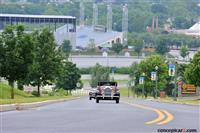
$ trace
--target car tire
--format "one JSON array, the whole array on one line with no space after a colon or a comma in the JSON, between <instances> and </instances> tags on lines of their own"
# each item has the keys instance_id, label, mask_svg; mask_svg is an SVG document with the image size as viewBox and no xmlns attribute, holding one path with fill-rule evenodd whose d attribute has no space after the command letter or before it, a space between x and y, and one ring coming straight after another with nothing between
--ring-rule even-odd
<instances>
[{"instance_id":1,"label":"car tire","mask_svg":"<svg viewBox=\"0 0 200 133\"><path fill-rule=\"evenodd\" d=\"M99 98L96 98L96 103L99 103Z\"/></svg>"},{"instance_id":2,"label":"car tire","mask_svg":"<svg viewBox=\"0 0 200 133\"><path fill-rule=\"evenodd\" d=\"M119 99L116 99L116 103L118 104L119 103Z\"/></svg>"},{"instance_id":3,"label":"car tire","mask_svg":"<svg viewBox=\"0 0 200 133\"><path fill-rule=\"evenodd\" d=\"M92 100L91 96L90 98L89 96L89 100Z\"/></svg>"}]
</instances>

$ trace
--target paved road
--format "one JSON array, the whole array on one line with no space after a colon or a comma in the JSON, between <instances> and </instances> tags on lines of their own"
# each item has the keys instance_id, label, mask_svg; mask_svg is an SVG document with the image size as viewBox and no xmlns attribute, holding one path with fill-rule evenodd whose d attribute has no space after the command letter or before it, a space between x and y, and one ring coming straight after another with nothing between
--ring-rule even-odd
<instances>
[{"instance_id":1,"label":"paved road","mask_svg":"<svg viewBox=\"0 0 200 133\"><path fill-rule=\"evenodd\" d=\"M182 105L162 103L145 100L127 100L125 99L120 101L120 104L117 104L113 101L101 101L97 105L94 100L90 101L86 98L81 98L81 99L48 105L43 107L27 110L17 111L5 112L1 114L1 133L77 133L89 133L101 132L106 133L115 132L120 133L157 132L157 130L162 128L169 129L167 128L174 129L197 129L198 133L200 131L199 126L200 125L199 120L199 106ZM173 119L167 123L162 125L158 125L157 123L148 124L145 123L157 119L158 115L156 111L163 109L169 113L173 115ZM167 119L166 115L164 119Z\"/></svg>"}]
</instances>

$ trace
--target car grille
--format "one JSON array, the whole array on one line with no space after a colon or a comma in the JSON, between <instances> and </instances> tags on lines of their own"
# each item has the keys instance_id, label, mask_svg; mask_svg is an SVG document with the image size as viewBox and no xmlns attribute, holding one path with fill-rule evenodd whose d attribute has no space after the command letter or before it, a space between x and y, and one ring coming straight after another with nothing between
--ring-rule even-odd
<instances>
[{"instance_id":1,"label":"car grille","mask_svg":"<svg viewBox=\"0 0 200 133\"><path fill-rule=\"evenodd\" d=\"M104 91L104 95L107 96L111 96L112 92L113 91L109 88L106 88Z\"/></svg>"}]
</instances>

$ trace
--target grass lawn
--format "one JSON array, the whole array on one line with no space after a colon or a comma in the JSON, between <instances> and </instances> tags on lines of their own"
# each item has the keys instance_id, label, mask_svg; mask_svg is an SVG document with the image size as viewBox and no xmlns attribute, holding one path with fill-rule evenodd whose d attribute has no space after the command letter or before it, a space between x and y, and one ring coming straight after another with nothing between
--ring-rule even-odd
<instances>
[{"instance_id":1,"label":"grass lawn","mask_svg":"<svg viewBox=\"0 0 200 133\"><path fill-rule=\"evenodd\" d=\"M75 97L76 96L49 96L47 95L39 97L34 96L30 94L28 94L18 89L14 89L15 95L15 99L11 99L11 90L10 86L6 85L7 84L0 83L0 104L8 104L21 103L25 103L36 102L50 100L63 99L67 99Z\"/></svg>"},{"instance_id":2,"label":"grass lawn","mask_svg":"<svg viewBox=\"0 0 200 133\"><path fill-rule=\"evenodd\" d=\"M120 96L123 97L128 97L128 87L122 87L118 88L120 89ZM129 96L132 97L135 95L133 93L130 88L129 92Z\"/></svg>"},{"instance_id":3,"label":"grass lawn","mask_svg":"<svg viewBox=\"0 0 200 133\"><path fill-rule=\"evenodd\" d=\"M11 97L11 87L6 84L0 83L0 99L10 99ZM15 97L16 98L21 98L30 97L33 95L29 94L28 94L18 89L14 89Z\"/></svg>"},{"instance_id":4,"label":"grass lawn","mask_svg":"<svg viewBox=\"0 0 200 133\"><path fill-rule=\"evenodd\" d=\"M39 102L49 100L63 99L67 99L74 98L74 96L46 96L36 97L32 96L32 97L19 98L11 99L0 99L0 105L3 104L11 104L20 103L24 103Z\"/></svg>"},{"instance_id":5,"label":"grass lawn","mask_svg":"<svg viewBox=\"0 0 200 133\"><path fill-rule=\"evenodd\" d=\"M200 99L196 100L189 100L177 101L178 103L187 104L191 104L200 105Z\"/></svg>"},{"instance_id":6,"label":"grass lawn","mask_svg":"<svg viewBox=\"0 0 200 133\"><path fill-rule=\"evenodd\" d=\"M200 99L196 100L181 100L175 101L174 102L173 97L167 97L163 98L158 98L154 100L157 100L163 102L175 103L182 104L187 104L196 105L200 105ZM120 93L122 97L128 97L128 88L126 87L121 87L120 89ZM131 97L135 97L136 99L136 94L135 96L134 94L130 89L129 92L129 96ZM152 97L152 96L148 96L147 99L155 99ZM142 96L138 96L137 98L143 99L143 98Z\"/></svg>"},{"instance_id":7,"label":"grass lawn","mask_svg":"<svg viewBox=\"0 0 200 133\"><path fill-rule=\"evenodd\" d=\"M165 98L160 98L157 100L164 102L176 103L185 104L198 105L200 105L200 99L196 100L182 100L174 101L172 97L167 97Z\"/></svg>"},{"instance_id":8,"label":"grass lawn","mask_svg":"<svg viewBox=\"0 0 200 133\"><path fill-rule=\"evenodd\" d=\"M84 79L86 80L81 80L83 84L89 84L90 80Z\"/></svg>"}]
</instances>

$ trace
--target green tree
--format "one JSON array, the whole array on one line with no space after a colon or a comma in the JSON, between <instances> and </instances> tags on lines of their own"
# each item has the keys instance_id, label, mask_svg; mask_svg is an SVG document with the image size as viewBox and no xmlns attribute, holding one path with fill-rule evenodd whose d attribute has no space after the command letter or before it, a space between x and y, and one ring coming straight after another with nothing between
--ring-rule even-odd
<instances>
[{"instance_id":1,"label":"green tree","mask_svg":"<svg viewBox=\"0 0 200 133\"><path fill-rule=\"evenodd\" d=\"M156 49L157 53L161 54L162 55L163 55L168 52L169 52L169 43L167 39L167 38L161 36L161 37L158 38L157 43Z\"/></svg>"},{"instance_id":2,"label":"green tree","mask_svg":"<svg viewBox=\"0 0 200 133\"><path fill-rule=\"evenodd\" d=\"M137 51L138 57L139 59L139 54L140 54L143 48L143 40L139 39L135 39L134 42L134 49L136 53Z\"/></svg>"},{"instance_id":3,"label":"green tree","mask_svg":"<svg viewBox=\"0 0 200 133\"><path fill-rule=\"evenodd\" d=\"M151 9L152 12L155 13L165 13L166 15L167 11L167 7L166 9L165 5L159 4L152 4Z\"/></svg>"},{"instance_id":4,"label":"green tree","mask_svg":"<svg viewBox=\"0 0 200 133\"><path fill-rule=\"evenodd\" d=\"M61 57L60 52L57 50L54 38L52 33L47 29L44 29L40 32L37 31L33 33L34 43L35 43L34 56L34 62L31 68L31 70L29 74L29 78L28 82L34 86L37 86L38 92L38 96L40 96L40 87L47 84L52 84L53 81L55 81L55 79L59 73L61 69L62 64L61 63L62 58Z\"/></svg>"},{"instance_id":5,"label":"green tree","mask_svg":"<svg viewBox=\"0 0 200 133\"><path fill-rule=\"evenodd\" d=\"M146 98L147 96L148 95L153 95L155 96L156 92L158 95L159 90L161 90L165 89L167 82L166 80L167 76L167 70L168 70L167 66L162 58L158 55L153 55L147 58L148 59L142 60L139 64L138 68L137 66L137 76L141 76L143 72L145 74L145 78L144 83L145 83L144 94ZM158 67L157 73L158 79L158 90L155 90L155 85L156 83L151 81L151 73L152 71L156 71L155 68L157 65ZM142 87L139 84L140 88ZM138 75L139 72L140 75Z\"/></svg>"},{"instance_id":6,"label":"green tree","mask_svg":"<svg viewBox=\"0 0 200 133\"><path fill-rule=\"evenodd\" d=\"M185 59L185 57L189 55L188 47L185 45L181 47L180 51L180 55Z\"/></svg>"},{"instance_id":7,"label":"green tree","mask_svg":"<svg viewBox=\"0 0 200 133\"><path fill-rule=\"evenodd\" d=\"M91 52L95 52L96 45L95 44L95 40L94 39L90 39L88 44L88 48Z\"/></svg>"},{"instance_id":8,"label":"green tree","mask_svg":"<svg viewBox=\"0 0 200 133\"><path fill-rule=\"evenodd\" d=\"M123 49L124 48L122 44L120 43L114 43L116 44L112 44L112 50L117 54L119 54Z\"/></svg>"},{"instance_id":9,"label":"green tree","mask_svg":"<svg viewBox=\"0 0 200 133\"><path fill-rule=\"evenodd\" d=\"M4 43L3 42L2 34L0 34L0 76L2 76L2 64L5 57Z\"/></svg>"},{"instance_id":10,"label":"green tree","mask_svg":"<svg viewBox=\"0 0 200 133\"><path fill-rule=\"evenodd\" d=\"M180 16L177 17L176 16L173 22L174 27L180 29L187 29L192 26L191 21L186 19L186 17Z\"/></svg>"},{"instance_id":11,"label":"green tree","mask_svg":"<svg viewBox=\"0 0 200 133\"><path fill-rule=\"evenodd\" d=\"M70 53L72 49L72 45L71 47L70 42L69 40L64 40L61 46L60 45L60 49L64 55L65 59L67 59L68 58Z\"/></svg>"},{"instance_id":12,"label":"green tree","mask_svg":"<svg viewBox=\"0 0 200 133\"><path fill-rule=\"evenodd\" d=\"M186 68L185 75L184 73L187 82L193 84L197 85L195 86L200 86L200 77L199 79L200 75L200 64L199 66L200 62L200 51L198 51L194 56L191 62Z\"/></svg>"},{"instance_id":13,"label":"green tree","mask_svg":"<svg viewBox=\"0 0 200 133\"><path fill-rule=\"evenodd\" d=\"M155 47L155 45L156 35L152 33L147 32L145 33L141 33L140 36L141 39L144 40L145 46L151 47Z\"/></svg>"},{"instance_id":14,"label":"green tree","mask_svg":"<svg viewBox=\"0 0 200 133\"><path fill-rule=\"evenodd\" d=\"M81 78L80 72L78 68L77 69L76 65L70 62L64 62L63 65L61 72L62 73L58 76L56 84L57 88L62 88L66 90L69 90L71 93L71 90L78 88L80 86L77 86L77 83L80 83L81 84L80 78Z\"/></svg>"},{"instance_id":15,"label":"green tree","mask_svg":"<svg viewBox=\"0 0 200 133\"><path fill-rule=\"evenodd\" d=\"M0 48L1 52L3 49L3 52L1 53L1 57L4 57L0 59L0 76L6 78L8 81L10 86L12 87L11 96L12 100L14 97L14 82L18 80L25 80L30 70L30 66L32 65L33 61L33 42L31 36L28 34L24 33L24 27L21 25L20 25L16 27L11 26L7 26L4 30L1 36L2 36L2 38Z\"/></svg>"},{"instance_id":16,"label":"green tree","mask_svg":"<svg viewBox=\"0 0 200 133\"><path fill-rule=\"evenodd\" d=\"M109 75L110 73L110 69L106 67L104 67L98 64L95 65L97 66L94 66L91 70L91 82L90 83L91 87L96 87L98 83L98 82L103 81L110 81Z\"/></svg>"},{"instance_id":17,"label":"green tree","mask_svg":"<svg viewBox=\"0 0 200 133\"><path fill-rule=\"evenodd\" d=\"M177 76L180 77L184 82L185 80L185 76L184 76L186 69L188 66L187 64L178 64L177 67Z\"/></svg>"},{"instance_id":18,"label":"green tree","mask_svg":"<svg viewBox=\"0 0 200 133\"><path fill-rule=\"evenodd\" d=\"M140 96L138 95L142 93L142 87L141 87L138 85L136 84L139 84L140 71L139 70L139 64L135 63L133 63L130 67L130 71L129 76L132 80L132 83L134 80L135 84L134 86L131 86L131 89L134 93L135 94L138 96Z\"/></svg>"}]
</instances>

